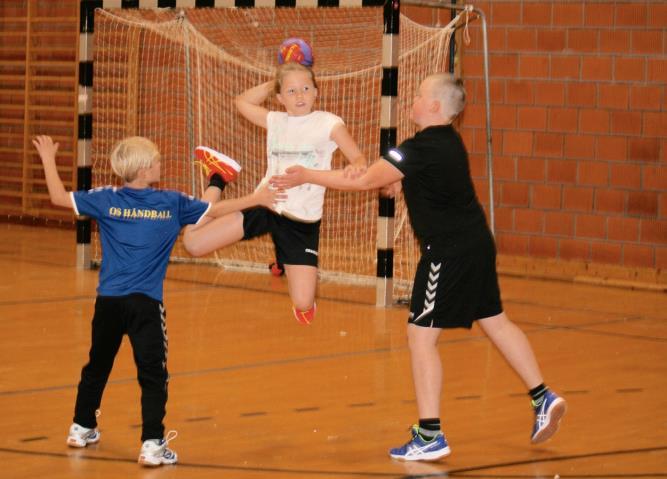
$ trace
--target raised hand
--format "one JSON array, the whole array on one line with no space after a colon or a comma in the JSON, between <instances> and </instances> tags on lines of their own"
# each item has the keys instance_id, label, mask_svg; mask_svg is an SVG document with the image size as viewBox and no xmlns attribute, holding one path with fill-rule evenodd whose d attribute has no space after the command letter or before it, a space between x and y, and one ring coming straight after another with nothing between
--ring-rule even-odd
<instances>
[{"instance_id":1,"label":"raised hand","mask_svg":"<svg viewBox=\"0 0 667 479\"><path fill-rule=\"evenodd\" d=\"M55 157L59 147L59 143L54 143L51 137L46 135L39 135L34 137L32 141L33 144L37 150L43 163L48 162L55 162Z\"/></svg>"}]
</instances>

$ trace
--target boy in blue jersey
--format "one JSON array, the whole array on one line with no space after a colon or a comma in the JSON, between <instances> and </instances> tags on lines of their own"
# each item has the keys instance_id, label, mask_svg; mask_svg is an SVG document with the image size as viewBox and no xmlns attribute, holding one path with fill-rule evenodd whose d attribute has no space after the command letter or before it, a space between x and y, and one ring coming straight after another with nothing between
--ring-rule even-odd
<instances>
[{"instance_id":1,"label":"boy in blue jersey","mask_svg":"<svg viewBox=\"0 0 667 479\"><path fill-rule=\"evenodd\" d=\"M157 190L150 187L160 179L160 154L155 144L144 137L128 137L115 146L110 156L112 169L125 182L123 187L108 186L87 191L67 192L59 176L54 161L59 146L48 136L39 136L32 140L42 160L50 198L53 204L73 209L77 215L84 215L97 219L103 252L94 316L92 320L92 342L88 363L82 370L76 402L73 422L66 442L72 447L85 447L98 442L101 436L97 428L96 415L109 374L124 335L128 334L132 347L141 389L142 425L140 464L150 466L177 463L177 454L166 446L176 436L173 431L165 437L163 419L166 413L167 390L168 386L166 316L163 304L163 285L170 253L182 227L189 224L197 225L205 216L216 217L259 205L272 208L283 193L264 187L245 197L210 204L178 192Z\"/></svg>"}]
</instances>

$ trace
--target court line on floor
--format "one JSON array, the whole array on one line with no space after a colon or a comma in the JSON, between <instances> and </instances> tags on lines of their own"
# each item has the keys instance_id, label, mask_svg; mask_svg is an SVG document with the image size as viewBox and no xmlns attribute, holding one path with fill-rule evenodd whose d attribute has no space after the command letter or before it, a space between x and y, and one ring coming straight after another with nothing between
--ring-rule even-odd
<instances>
[{"instance_id":1,"label":"court line on floor","mask_svg":"<svg viewBox=\"0 0 667 479\"><path fill-rule=\"evenodd\" d=\"M188 283L194 285L201 286L206 289L215 289L220 288L224 289L250 291L265 294L285 296L289 295L287 291L277 291L259 287L252 287L248 285L216 284L209 281L205 281L189 278L182 278L170 276L170 272L168 268L165 282ZM604 311L591 309L569 308L565 306L547 305L535 302L517 299L503 299L503 303L538 307L552 310L587 313L588 314L605 314L615 316L623 316L613 311ZM68 297L57 297L59 298L41 299L30 298L25 300L13 301L0 301L0 306L8 306L26 304L57 302L64 302L68 301ZM367 302L345 298L318 295L318 299L338 302L346 304L356 304L376 308L376 306ZM65 266L72 267L75 265L64 265L59 263L33 260L27 260L28 263L43 264L47 264L53 266ZM77 301L87 299L95 299L96 296L93 294L88 296L74 296L72 300ZM560 282L564 281L538 278L534 278L535 281L547 282L551 281ZM169 265L179 265L184 263L178 262L170 262ZM212 265L202 265L211 268L217 267ZM260 274L256 273L248 272L243 274ZM229 272L233 274L240 274L237 272ZM171 292L171 294L178 294L178 292ZM526 278L529 282L532 278ZM509 277L514 277L511 275L505 275Z\"/></svg>"},{"instance_id":2,"label":"court line on floor","mask_svg":"<svg viewBox=\"0 0 667 479\"><path fill-rule=\"evenodd\" d=\"M521 466L603 457L650 453L663 451L667 451L667 445L648 448L625 449L556 456L544 458L494 463L451 469L442 472L422 474L408 474L393 472L331 471L333 470L275 468L249 467L219 464L179 462L176 468L209 469L242 472L286 473L298 475L334 476L341 477L349 476L360 477L387 477L401 479L451 477L472 478L478 476L467 473L486 471ZM115 458L100 456L89 456L81 453L73 454L44 451L34 451L0 447L0 453L12 454L28 456L37 456L90 461L97 461L135 464L137 460L126 458ZM630 474L613 476L618 477L667 477L667 473L642 473L634 472ZM491 475L487 473L483 477L501 478L512 477L537 477L533 475ZM606 474L580 476L563 474L561 478L590 477L611 477Z\"/></svg>"},{"instance_id":3,"label":"court line on floor","mask_svg":"<svg viewBox=\"0 0 667 479\"><path fill-rule=\"evenodd\" d=\"M316 361L325 361L358 356L368 356L378 354L402 352L408 350L407 346L400 347L386 347L313 356L305 356L292 358L274 359L259 362L238 364L215 368L209 368L169 373L172 378L183 377L204 376L210 374L216 374L236 371L302 363L308 363ZM0 391L0 397L7 396L38 393L72 389L77 388L76 384L65 384L45 387L4 391ZM606 336L612 333L584 330L574 327L558 326L540 326L533 330L524 332L532 334L550 330L568 330L574 332L587 333ZM439 339L438 345L463 343L489 340L484 336L470 336L454 339ZM124 384L136 382L136 377L114 379L107 384ZM645 337L630 337L630 339L645 339L654 340L657 338ZM614 336L629 337L625 335L619 334Z\"/></svg>"},{"instance_id":4,"label":"court line on floor","mask_svg":"<svg viewBox=\"0 0 667 479\"><path fill-rule=\"evenodd\" d=\"M633 320L652 319L641 316L636 316L629 318L624 314L611 311L577 308L572 308L564 306L543 304L538 302L514 299L503 299L503 303L524 306L531 306L553 311L569 312L613 316L619 317L614 322ZM237 291L246 291L284 297L288 296L288 291L277 291L259 287L252 287L247 285L214 284L210 282L192 279L177 278L166 276L165 282L185 283L198 286L203 290L210 289L225 289ZM45 304L65 302L94 301L96 297L95 293L90 295L64 296L49 298L29 298L17 300L0 301L0 306L16 306L28 304ZM364 306L374 309L378 306L362 301L322 295L318 295L317 300ZM192 294L193 291L182 292L172 290L169 295ZM611 322L607 321L586 324L588 325L608 324ZM525 321L521 321L522 324L541 324Z\"/></svg>"}]
</instances>

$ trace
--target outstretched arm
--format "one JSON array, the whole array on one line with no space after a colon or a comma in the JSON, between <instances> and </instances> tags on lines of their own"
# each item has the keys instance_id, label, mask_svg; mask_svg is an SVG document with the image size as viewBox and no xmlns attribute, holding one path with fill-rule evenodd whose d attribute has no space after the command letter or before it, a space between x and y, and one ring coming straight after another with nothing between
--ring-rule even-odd
<instances>
[{"instance_id":1,"label":"outstretched arm","mask_svg":"<svg viewBox=\"0 0 667 479\"><path fill-rule=\"evenodd\" d=\"M54 143L51 137L46 135L39 135L31 141L39 153L44 169L46 182L51 202L55 205L63 207L73 208L72 200L69 194L66 190L58 173L55 158L60 144Z\"/></svg>"},{"instance_id":2,"label":"outstretched arm","mask_svg":"<svg viewBox=\"0 0 667 479\"><path fill-rule=\"evenodd\" d=\"M367 160L359 148L356 142L352 137L347 128L343 123L339 123L333 128L330 136L333 141L335 141L341 151L348 161L349 164L345 167L345 177L355 178L360 176L367 170Z\"/></svg>"},{"instance_id":3,"label":"outstretched arm","mask_svg":"<svg viewBox=\"0 0 667 479\"><path fill-rule=\"evenodd\" d=\"M285 174L272 177L270 183L279 188L288 189L306 183L310 183L341 190L367 190L379 188L401 180L404 176L399 170L386 160L380 159L370 166L364 174L356 178L346 177L344 170L315 170L307 169L301 166L293 166L287 169Z\"/></svg>"},{"instance_id":4,"label":"outstretched arm","mask_svg":"<svg viewBox=\"0 0 667 479\"><path fill-rule=\"evenodd\" d=\"M267 127L267 119L268 109L260 106L270 95L274 87L274 81L272 80L248 89L236 97L235 104L239 112L247 119L255 125L265 128Z\"/></svg>"}]
</instances>

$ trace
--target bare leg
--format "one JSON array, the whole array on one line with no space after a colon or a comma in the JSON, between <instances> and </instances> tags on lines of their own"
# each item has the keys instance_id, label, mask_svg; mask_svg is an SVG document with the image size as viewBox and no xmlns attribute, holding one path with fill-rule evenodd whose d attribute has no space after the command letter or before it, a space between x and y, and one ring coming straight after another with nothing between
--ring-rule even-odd
<instances>
[{"instance_id":1,"label":"bare leg","mask_svg":"<svg viewBox=\"0 0 667 479\"><path fill-rule=\"evenodd\" d=\"M222 190L215 186L208 186L204 192L201 199L203 201L214 203L220 200L222 195Z\"/></svg>"},{"instance_id":2,"label":"bare leg","mask_svg":"<svg viewBox=\"0 0 667 479\"><path fill-rule=\"evenodd\" d=\"M196 257L205 255L225 246L235 243L243 238L243 215L239 212L235 212L227 215L212 219L204 224L202 223L190 226L184 230L183 243L188 253Z\"/></svg>"},{"instance_id":3,"label":"bare leg","mask_svg":"<svg viewBox=\"0 0 667 479\"><path fill-rule=\"evenodd\" d=\"M520 377L529 390L538 386L543 383L543 378L531 346L526 336L520 328L510 321L504 312L501 314L476 321L482 329L503 356L508 363Z\"/></svg>"},{"instance_id":4,"label":"bare leg","mask_svg":"<svg viewBox=\"0 0 667 479\"><path fill-rule=\"evenodd\" d=\"M411 357L412 371L419 416L421 418L435 418L440 417L440 402L442 386L442 368L440 355L437 346L437 341L442 330L438 328L430 328L417 326L409 324L407 330L408 341Z\"/></svg>"},{"instance_id":5,"label":"bare leg","mask_svg":"<svg viewBox=\"0 0 667 479\"><path fill-rule=\"evenodd\" d=\"M311 309L315 301L315 297L317 285L317 274L318 270L315 266L299 265L289 265L284 265L288 281L289 293L294 306L301 311L305 311Z\"/></svg>"}]
</instances>

